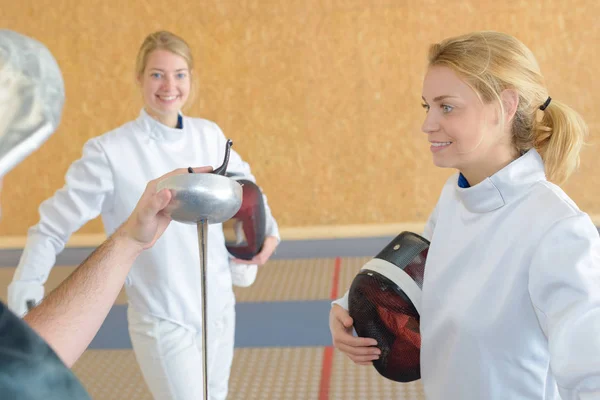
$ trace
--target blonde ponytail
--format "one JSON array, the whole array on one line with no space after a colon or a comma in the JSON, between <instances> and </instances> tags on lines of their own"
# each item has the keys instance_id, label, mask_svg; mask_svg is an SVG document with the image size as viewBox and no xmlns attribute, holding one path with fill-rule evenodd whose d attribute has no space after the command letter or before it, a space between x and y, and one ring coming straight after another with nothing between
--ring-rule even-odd
<instances>
[{"instance_id":1,"label":"blonde ponytail","mask_svg":"<svg viewBox=\"0 0 600 400\"><path fill-rule=\"evenodd\" d=\"M579 165L580 159L579 155L585 139L588 134L588 127L582 117L574 110L564 104L553 99L544 111L539 110L537 120L533 128L533 146L543 158L547 177L551 181L558 184L564 183Z\"/></svg>"}]
</instances>

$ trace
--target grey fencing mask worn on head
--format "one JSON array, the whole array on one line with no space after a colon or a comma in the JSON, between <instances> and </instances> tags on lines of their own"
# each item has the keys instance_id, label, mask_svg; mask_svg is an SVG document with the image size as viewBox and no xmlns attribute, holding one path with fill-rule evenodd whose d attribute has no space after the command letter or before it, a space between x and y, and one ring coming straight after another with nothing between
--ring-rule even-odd
<instances>
[{"instance_id":1,"label":"grey fencing mask worn on head","mask_svg":"<svg viewBox=\"0 0 600 400\"><path fill-rule=\"evenodd\" d=\"M7 174L13 168L41 146L57 128L61 118L65 97L64 83L60 69L55 59L47 48L40 42L10 30L0 30L0 178ZM28 304L28 308L34 307L35 303L32 299Z\"/></svg>"},{"instance_id":2,"label":"grey fencing mask worn on head","mask_svg":"<svg viewBox=\"0 0 600 400\"><path fill-rule=\"evenodd\" d=\"M40 147L56 129L60 122L65 98L64 82L58 64L48 49L40 42L10 30L0 30L0 177L4 176L20 162Z\"/></svg>"},{"instance_id":3,"label":"grey fencing mask worn on head","mask_svg":"<svg viewBox=\"0 0 600 400\"><path fill-rule=\"evenodd\" d=\"M429 247L429 241L416 234L404 231L388 244L377 256L366 263L355 277L348 292L349 312L354 322L354 327L359 337L374 338L381 353L380 358L372 362L379 374L389 379L400 382L408 382L420 379L420 354L421 342L420 327L421 293L426 260Z\"/></svg>"},{"instance_id":4,"label":"grey fencing mask worn on head","mask_svg":"<svg viewBox=\"0 0 600 400\"><path fill-rule=\"evenodd\" d=\"M63 80L57 62L45 46L30 38L9 30L0 30L0 178L42 145L55 130L59 123L65 97ZM26 324L2 305L0 309L0 363L7 373L0 375L0 397L14 399L90 399L85 389L44 340L40 337Z\"/></svg>"}]
</instances>

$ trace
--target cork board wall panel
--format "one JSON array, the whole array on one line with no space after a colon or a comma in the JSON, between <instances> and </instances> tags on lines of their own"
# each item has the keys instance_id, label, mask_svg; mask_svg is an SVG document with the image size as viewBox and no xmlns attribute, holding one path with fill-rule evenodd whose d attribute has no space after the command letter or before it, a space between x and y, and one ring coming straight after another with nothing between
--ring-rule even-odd
<instances>
[{"instance_id":1,"label":"cork board wall panel","mask_svg":"<svg viewBox=\"0 0 600 400\"><path fill-rule=\"evenodd\" d=\"M146 34L163 28L183 36L192 47L197 64L198 98L185 113L214 120L235 143L235 149L249 162L282 227L389 223L424 221L434 205L444 180L454 171L436 169L432 163L425 135L419 130L425 114L420 106L421 85L428 45L445 37L479 29L501 30L517 36L534 51L546 77L552 97L565 102L583 114L591 128L590 145L583 153L581 170L564 187L586 212L600 215L600 186L597 135L600 117L595 111L600 100L600 85L595 72L600 34L595 18L600 11L600 3L589 0L526 2L438 0L413 1L333 0L208 0L200 2L65 0L0 0L0 25L42 40L57 57L65 75L67 99L62 125L46 145L8 175L2 195L3 216L0 235L22 235L38 220L37 206L62 186L68 165L80 157L84 142L137 117L142 104L133 77L135 54ZM82 233L102 233L102 225L97 218L80 229Z\"/></svg>"}]
</instances>

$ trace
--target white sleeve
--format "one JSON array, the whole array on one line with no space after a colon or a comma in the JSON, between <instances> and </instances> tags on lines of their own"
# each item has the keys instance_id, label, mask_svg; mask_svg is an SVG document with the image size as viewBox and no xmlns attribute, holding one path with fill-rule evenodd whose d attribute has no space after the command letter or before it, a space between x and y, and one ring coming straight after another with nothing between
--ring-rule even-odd
<instances>
[{"instance_id":1,"label":"white sleeve","mask_svg":"<svg viewBox=\"0 0 600 400\"><path fill-rule=\"evenodd\" d=\"M56 255L62 251L71 235L87 222L95 218L106 208L112 206L112 196L114 191L112 171L105 154L97 139L91 139L84 145L82 157L71 165L66 174L66 184L53 195L39 206L40 221L29 229L26 245L9 288L8 305L17 315L23 315L25 301L31 299L39 302L43 296L43 286L56 260Z\"/></svg>"},{"instance_id":2,"label":"white sleeve","mask_svg":"<svg viewBox=\"0 0 600 400\"><path fill-rule=\"evenodd\" d=\"M348 300L349 293L349 289L344 295L344 296L332 302L332 307L335 303L336 304L348 311L349 309L349 298Z\"/></svg>"},{"instance_id":3,"label":"white sleeve","mask_svg":"<svg viewBox=\"0 0 600 400\"><path fill-rule=\"evenodd\" d=\"M237 152L231 148L229 163L227 168L227 172L251 181L257 184L256 179L251 172L249 164L243 160ZM273 236L277 238L278 244L281 240L277 222L273 216L270 207L269 207L267 198L261 187L261 191L263 194L263 199L265 207L266 223L266 236ZM218 125L214 124L221 138L222 143L219 146L220 152L224 153L226 138Z\"/></svg>"},{"instance_id":4,"label":"white sleeve","mask_svg":"<svg viewBox=\"0 0 600 400\"><path fill-rule=\"evenodd\" d=\"M563 400L597 399L600 392L600 237L597 230L587 215L581 214L559 221L543 237L532 260L529 275L529 289L531 300L541 326L548 340L551 369L556 378L561 396Z\"/></svg>"}]
</instances>

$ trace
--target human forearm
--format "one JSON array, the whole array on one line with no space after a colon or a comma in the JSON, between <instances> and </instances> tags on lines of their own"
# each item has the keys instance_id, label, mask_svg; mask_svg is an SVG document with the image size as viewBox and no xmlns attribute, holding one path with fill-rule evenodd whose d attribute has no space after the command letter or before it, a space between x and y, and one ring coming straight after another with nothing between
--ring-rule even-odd
<instances>
[{"instance_id":1,"label":"human forearm","mask_svg":"<svg viewBox=\"0 0 600 400\"><path fill-rule=\"evenodd\" d=\"M71 367L84 351L98 331L111 308L123 285L126 277L134 261L141 251L141 247L137 243L117 232L98 248L60 285L45 298L42 303L28 313L24 319L39 335L45 339L67 366Z\"/></svg>"},{"instance_id":2,"label":"human forearm","mask_svg":"<svg viewBox=\"0 0 600 400\"><path fill-rule=\"evenodd\" d=\"M157 192L156 188L159 181L173 175L187 173L187 169L178 169L149 182L136 207L126 222L105 242L75 271L37 307L27 314L25 321L45 339L67 366L71 367L85 350L101 326L122 287L134 261L143 250L152 247L164 232L172 219L163 211L171 199L171 192L165 189ZM212 167L195 168L196 173L210 172Z\"/></svg>"}]
</instances>

